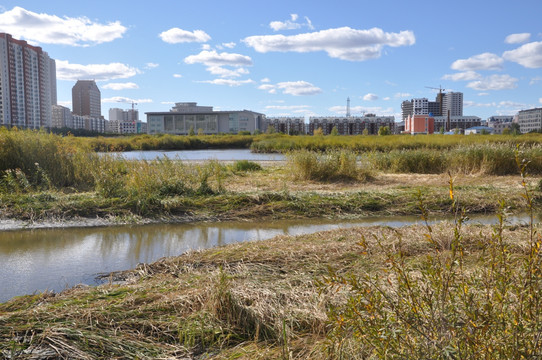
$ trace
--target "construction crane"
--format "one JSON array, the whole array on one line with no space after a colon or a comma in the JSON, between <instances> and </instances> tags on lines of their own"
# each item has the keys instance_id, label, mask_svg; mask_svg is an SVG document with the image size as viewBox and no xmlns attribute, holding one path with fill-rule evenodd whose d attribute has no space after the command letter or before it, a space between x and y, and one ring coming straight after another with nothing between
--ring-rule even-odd
<instances>
[{"instance_id":1,"label":"construction crane","mask_svg":"<svg viewBox=\"0 0 542 360\"><path fill-rule=\"evenodd\" d=\"M442 96L442 92L447 90L443 88L439 85L439 88L426 86L425 87L430 89L439 90L439 96Z\"/></svg>"},{"instance_id":2,"label":"construction crane","mask_svg":"<svg viewBox=\"0 0 542 360\"><path fill-rule=\"evenodd\" d=\"M135 118L135 105L136 105L138 104L133 101L132 102L132 110L131 117L132 123L136 124L135 123L136 121Z\"/></svg>"}]
</instances>

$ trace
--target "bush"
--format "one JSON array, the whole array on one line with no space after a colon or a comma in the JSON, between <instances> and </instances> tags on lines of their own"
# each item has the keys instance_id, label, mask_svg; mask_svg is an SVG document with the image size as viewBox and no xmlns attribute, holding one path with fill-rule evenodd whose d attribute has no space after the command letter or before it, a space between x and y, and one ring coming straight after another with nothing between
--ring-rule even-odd
<instances>
[{"instance_id":1,"label":"bush","mask_svg":"<svg viewBox=\"0 0 542 360\"><path fill-rule=\"evenodd\" d=\"M251 161L245 160L238 160L240 161L235 161L233 165L232 164L232 169L235 171L244 171L242 172L251 171L258 171L262 169L262 167L257 163Z\"/></svg>"},{"instance_id":2,"label":"bush","mask_svg":"<svg viewBox=\"0 0 542 360\"><path fill-rule=\"evenodd\" d=\"M343 150L333 150L320 153L312 151L301 150L288 153L287 156L288 166L291 168L295 178L302 180L329 181L336 181L367 180L371 178L370 171L364 169L358 164L357 155L351 151Z\"/></svg>"}]
</instances>

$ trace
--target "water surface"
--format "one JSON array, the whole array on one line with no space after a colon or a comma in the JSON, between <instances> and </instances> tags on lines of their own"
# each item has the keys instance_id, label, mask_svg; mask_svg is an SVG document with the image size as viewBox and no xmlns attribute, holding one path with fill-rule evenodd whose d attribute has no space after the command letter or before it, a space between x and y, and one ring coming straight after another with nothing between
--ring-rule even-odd
<instances>
[{"instance_id":1,"label":"water surface","mask_svg":"<svg viewBox=\"0 0 542 360\"><path fill-rule=\"evenodd\" d=\"M204 150L191 150L169 151L137 151L121 152L107 153L120 156L128 160L154 160L158 158L168 157L169 159L176 160L201 161L208 160L231 161L241 160L260 161L281 161L285 160L284 154L270 153L253 153L248 149L208 149Z\"/></svg>"}]
</instances>

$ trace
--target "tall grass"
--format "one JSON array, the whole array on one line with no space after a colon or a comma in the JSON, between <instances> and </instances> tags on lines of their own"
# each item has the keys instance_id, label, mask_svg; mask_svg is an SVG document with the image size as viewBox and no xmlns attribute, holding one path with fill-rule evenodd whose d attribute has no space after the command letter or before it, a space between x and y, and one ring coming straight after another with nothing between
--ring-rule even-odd
<instances>
[{"instance_id":1,"label":"tall grass","mask_svg":"<svg viewBox=\"0 0 542 360\"><path fill-rule=\"evenodd\" d=\"M91 154L85 147L79 144L75 145L63 137L39 131L21 130L8 130L2 127L0 131L0 173L2 178L9 177L16 173L20 179L23 175L28 181L30 185L40 186L46 183L50 186L57 187L66 187L87 188L93 185L92 172L98 160L96 155Z\"/></svg>"},{"instance_id":2,"label":"tall grass","mask_svg":"<svg viewBox=\"0 0 542 360\"><path fill-rule=\"evenodd\" d=\"M539 357L542 351L542 315L539 310L542 303L542 239L534 229L532 195L525 182L526 162L520 161L517 155L515 159L520 168L524 196L530 212L530 235L525 244L518 244L516 239L507 239L504 234L506 219L505 204L502 200L497 224L491 236L481 236L476 242L463 236L463 226L466 216L460 209L452 178L450 182L450 197L455 220L450 230L450 242L442 243L433 237L433 230L427 221L427 212L420 195L420 206L426 226L425 236L432 251L426 256L418 258L406 251L408 239L403 239L398 232L396 242L391 247L387 238L376 238L378 250L384 256L386 266L377 274L366 273L358 276L331 271L324 281L327 290L342 289L349 291L348 299L342 306L332 307L329 312L330 324L330 358L451 359L526 359ZM362 238L359 244L362 259L373 255L369 242L375 240ZM469 256L470 251L476 251L476 258Z\"/></svg>"},{"instance_id":3,"label":"tall grass","mask_svg":"<svg viewBox=\"0 0 542 360\"><path fill-rule=\"evenodd\" d=\"M327 181L338 181L367 180L371 178L371 172L359 164L355 153L344 150L330 150L325 152L319 153L313 151L301 150L287 153L288 165L291 169L293 174L296 179L304 180Z\"/></svg>"}]
</instances>

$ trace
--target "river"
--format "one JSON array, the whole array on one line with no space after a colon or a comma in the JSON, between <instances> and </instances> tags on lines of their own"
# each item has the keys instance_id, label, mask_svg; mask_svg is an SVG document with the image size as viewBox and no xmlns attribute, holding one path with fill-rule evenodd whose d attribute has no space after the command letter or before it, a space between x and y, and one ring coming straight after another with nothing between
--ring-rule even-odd
<instances>
[{"instance_id":1,"label":"river","mask_svg":"<svg viewBox=\"0 0 542 360\"><path fill-rule=\"evenodd\" d=\"M179 255L187 251L214 247L238 242L266 240L278 235L296 235L346 227L382 225L396 227L413 224L419 221L419 217L384 217L380 218L368 218L352 221L322 220L273 221L264 224L245 222L230 222L187 224L165 224L80 228L66 228L0 231L0 302L4 302L15 296L50 290L57 292L78 284L97 285L97 274L135 268L139 262L153 262L163 257ZM476 216L472 221L479 223L495 223L495 216ZM513 222L527 221L525 217L509 219Z\"/></svg>"},{"instance_id":2,"label":"river","mask_svg":"<svg viewBox=\"0 0 542 360\"><path fill-rule=\"evenodd\" d=\"M106 153L122 157L128 160L153 160L165 157L174 160L202 161L207 160L232 161L239 160L262 161L281 161L285 160L285 156L283 154L273 153L253 153L248 149L207 149L203 150L191 150L169 151L138 151L120 152Z\"/></svg>"}]
</instances>

